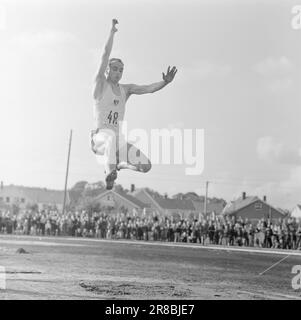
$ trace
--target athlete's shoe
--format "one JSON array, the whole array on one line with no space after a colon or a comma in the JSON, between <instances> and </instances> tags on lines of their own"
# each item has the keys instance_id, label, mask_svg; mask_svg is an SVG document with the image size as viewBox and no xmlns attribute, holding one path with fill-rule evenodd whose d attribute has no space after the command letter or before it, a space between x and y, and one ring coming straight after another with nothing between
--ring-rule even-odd
<instances>
[{"instance_id":1,"label":"athlete's shoe","mask_svg":"<svg viewBox=\"0 0 301 320\"><path fill-rule=\"evenodd\" d=\"M109 173L106 177L105 179L106 183L106 188L107 190L111 190L113 188L114 184L114 182L117 178L117 172L115 168L114 170Z\"/></svg>"}]
</instances>

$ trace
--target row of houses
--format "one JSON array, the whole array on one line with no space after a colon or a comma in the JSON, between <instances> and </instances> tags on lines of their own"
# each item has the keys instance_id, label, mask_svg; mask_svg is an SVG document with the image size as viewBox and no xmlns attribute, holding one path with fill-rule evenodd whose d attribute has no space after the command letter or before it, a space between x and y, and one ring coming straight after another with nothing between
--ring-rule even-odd
<instances>
[{"instance_id":1,"label":"row of houses","mask_svg":"<svg viewBox=\"0 0 301 320\"><path fill-rule=\"evenodd\" d=\"M180 199L172 199L165 197L161 197L155 196L150 193L145 188L141 188L129 193L125 193L118 191L111 190L102 192L97 196L96 200L103 205L109 205L120 208L125 206L124 199L127 199L130 206L129 210L149 212L155 212L163 216L172 216L184 218L193 218L197 219L201 215L207 215L215 216L226 215L233 216L237 219L240 218L252 220L257 220L262 218L274 220L278 220L287 217L288 213L281 209L275 207L267 202L266 195L262 199L257 196L247 196L245 192L236 200L228 202L225 207L221 202L212 202L208 201L205 213L205 205L204 201L199 201ZM301 219L301 206L296 206L291 215Z\"/></svg>"},{"instance_id":2,"label":"row of houses","mask_svg":"<svg viewBox=\"0 0 301 320\"><path fill-rule=\"evenodd\" d=\"M48 209L56 209L61 211L63 207L64 197L64 191L52 190L45 188L40 188L20 186L10 185L6 186L5 187L1 181L0 192L0 208L5 209L13 206L14 205L18 206L21 210L25 210L30 207L36 205L39 210ZM70 202L69 194L67 191L66 198L66 203Z\"/></svg>"},{"instance_id":3,"label":"row of houses","mask_svg":"<svg viewBox=\"0 0 301 320\"><path fill-rule=\"evenodd\" d=\"M155 213L161 216L173 216L177 218L185 218L198 219L200 214L204 214L204 202L182 199L171 199L166 196L165 197L155 196L149 192L146 188L141 188L134 191L132 187L132 191L127 193L119 190L104 190L94 199L102 206L108 206L116 208L117 211L122 208L126 208L128 212L151 214ZM207 214L221 214L223 210L223 205L220 203L209 203L207 205Z\"/></svg>"},{"instance_id":4,"label":"row of houses","mask_svg":"<svg viewBox=\"0 0 301 320\"><path fill-rule=\"evenodd\" d=\"M157 214L163 216L173 216L179 218L198 218L202 215L210 215L214 216L225 215L235 216L237 218L241 217L244 219L255 220L263 218L275 220L286 217L288 213L268 203L265 195L262 199L257 196L247 196L244 191L238 199L228 202L226 206L219 202L208 200L206 208L206 213L204 201L198 201L183 199L172 199L167 197L157 196L150 192L145 188L136 189L132 184L131 191L127 192L117 189L109 190L101 189L93 201L101 207L111 208L113 213L125 210L129 213ZM0 209L15 204L22 210L36 204L40 210L48 208L55 208L62 212L64 199L64 191L51 190L44 188L33 188L13 185L5 186L1 182L0 195ZM292 210L291 215L301 219L301 205L298 205ZM69 191L66 195L66 205L70 203Z\"/></svg>"}]
</instances>

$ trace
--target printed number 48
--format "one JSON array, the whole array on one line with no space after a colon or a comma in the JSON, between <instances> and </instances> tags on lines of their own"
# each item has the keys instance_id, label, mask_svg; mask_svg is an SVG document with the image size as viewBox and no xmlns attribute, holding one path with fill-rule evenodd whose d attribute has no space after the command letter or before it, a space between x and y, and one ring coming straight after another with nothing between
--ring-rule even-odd
<instances>
[{"instance_id":1,"label":"printed number 48","mask_svg":"<svg viewBox=\"0 0 301 320\"><path fill-rule=\"evenodd\" d=\"M110 125L112 121L113 124L117 124L118 114L118 112L114 112L113 116L112 114L112 110L111 110L108 116L109 121Z\"/></svg>"}]
</instances>

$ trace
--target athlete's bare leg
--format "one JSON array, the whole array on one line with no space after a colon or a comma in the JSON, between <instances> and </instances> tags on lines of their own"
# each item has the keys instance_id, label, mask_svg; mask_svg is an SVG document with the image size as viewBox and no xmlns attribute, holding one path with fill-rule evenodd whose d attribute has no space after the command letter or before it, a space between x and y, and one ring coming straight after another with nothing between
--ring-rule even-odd
<instances>
[{"instance_id":1,"label":"athlete's bare leg","mask_svg":"<svg viewBox=\"0 0 301 320\"><path fill-rule=\"evenodd\" d=\"M106 189L110 190L114 187L114 182L117 178L117 167L116 150L115 145L116 147L115 137L109 137L109 141L110 140L107 144L105 151L105 158L106 160L104 165L106 178L105 176L106 185Z\"/></svg>"},{"instance_id":2,"label":"athlete's bare leg","mask_svg":"<svg viewBox=\"0 0 301 320\"><path fill-rule=\"evenodd\" d=\"M115 181L117 177L116 156L116 149L114 146L116 145L115 138L114 134L109 134L109 132L103 131L99 132L99 131L91 131L91 146L92 150L95 154L103 159L105 159L104 166L106 186L108 190L112 189Z\"/></svg>"}]
</instances>

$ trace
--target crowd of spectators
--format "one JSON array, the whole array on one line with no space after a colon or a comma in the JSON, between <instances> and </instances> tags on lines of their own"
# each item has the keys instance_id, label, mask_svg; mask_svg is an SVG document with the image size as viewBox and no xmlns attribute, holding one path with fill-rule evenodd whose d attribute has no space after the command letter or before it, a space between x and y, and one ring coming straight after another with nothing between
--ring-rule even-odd
<instances>
[{"instance_id":1,"label":"crowd of spectators","mask_svg":"<svg viewBox=\"0 0 301 320\"><path fill-rule=\"evenodd\" d=\"M194 243L233 246L242 246L290 249L301 249L301 221L291 218L274 221L262 219L258 221L250 221L239 218L229 217L206 217L199 220L189 220L183 219L175 222L172 217L144 216L131 216L121 213L113 215L104 212L88 214L84 211L80 212L62 214L57 211L44 210L39 212L34 212L15 215L7 211L0 211L0 233L5 234L48 236L63 236L86 237L106 239L127 239L151 241L186 242Z\"/></svg>"}]
</instances>

